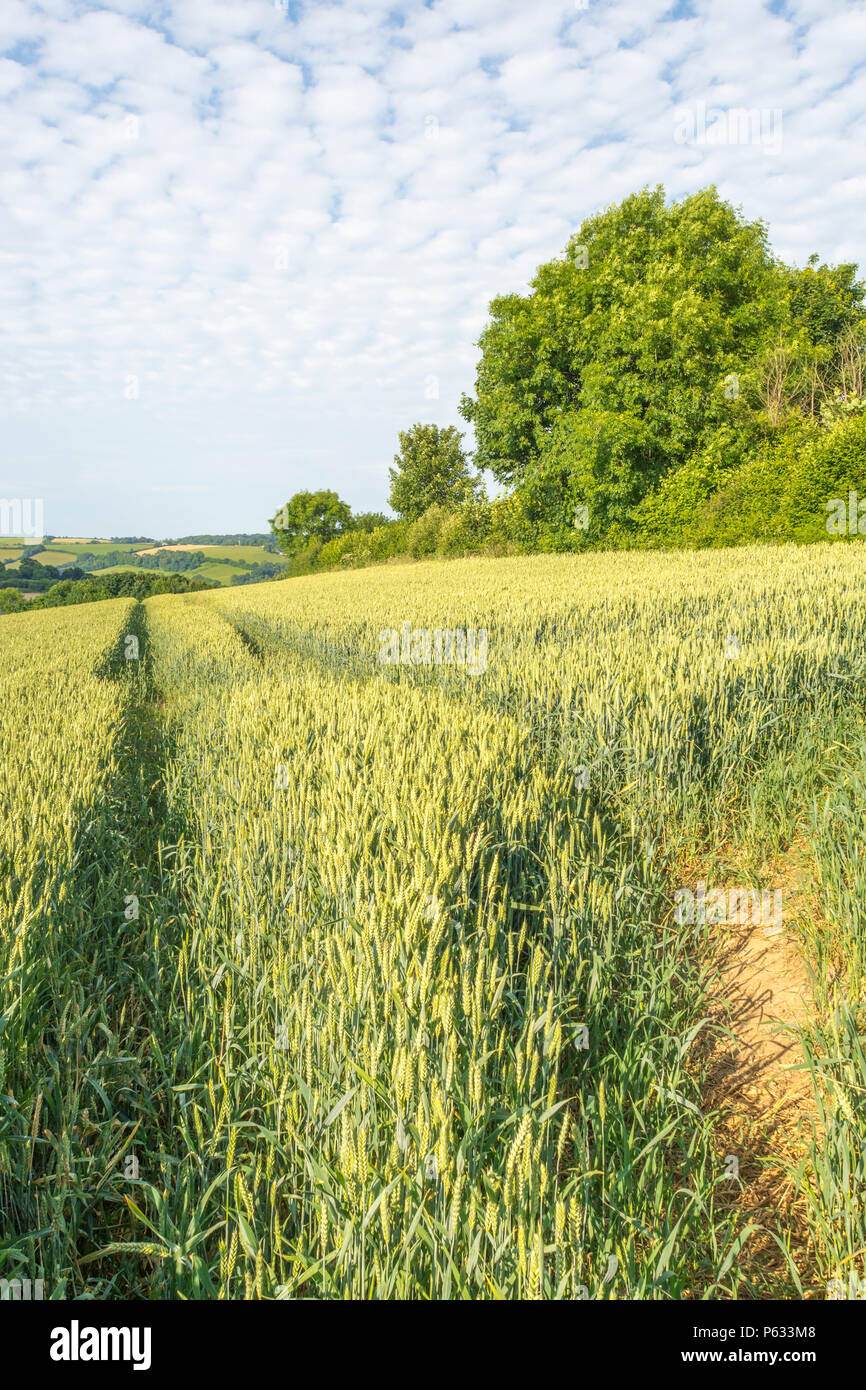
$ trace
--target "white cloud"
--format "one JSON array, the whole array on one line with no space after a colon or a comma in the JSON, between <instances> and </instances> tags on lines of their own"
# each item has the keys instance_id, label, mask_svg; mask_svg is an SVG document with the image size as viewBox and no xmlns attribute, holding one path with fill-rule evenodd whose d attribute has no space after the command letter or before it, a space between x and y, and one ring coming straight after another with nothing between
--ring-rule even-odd
<instances>
[{"instance_id":1,"label":"white cloud","mask_svg":"<svg viewBox=\"0 0 866 1390\"><path fill-rule=\"evenodd\" d=\"M787 258L862 259L865 7L842 0L795 0L771 8L754 0L593 0L582 10L570 0L412 0L348 0L343 4L226 0L5 0L0 12L0 157L4 170L0 228L0 409L7 446L0 483L4 495L44 494L51 531L132 533L261 527L284 496L302 486L334 485L358 507L382 506L397 430L419 418L459 423L457 400L473 384L476 338L492 295L523 288L539 262L558 254L583 217L649 182L679 197L711 182L750 216L768 220L774 247ZM753 145L676 143L677 112L698 104L782 110L782 143L775 155Z\"/></svg>"}]
</instances>

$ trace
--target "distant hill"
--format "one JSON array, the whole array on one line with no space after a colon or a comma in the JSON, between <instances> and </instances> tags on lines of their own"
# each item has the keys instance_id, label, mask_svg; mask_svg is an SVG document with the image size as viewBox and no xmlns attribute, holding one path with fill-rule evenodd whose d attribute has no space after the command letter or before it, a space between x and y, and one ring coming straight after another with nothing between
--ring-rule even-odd
<instances>
[{"instance_id":1,"label":"distant hill","mask_svg":"<svg viewBox=\"0 0 866 1390\"><path fill-rule=\"evenodd\" d=\"M102 576L130 575L140 571L185 572L191 580L227 587L239 584L255 584L285 574L289 565L271 533L232 533L180 537L166 542L142 536L105 538L47 536L40 542L10 538L0 539L0 592L8 591L0 611L9 611L12 590L19 594L44 593L62 581L78 582L96 573ZM79 601L79 595L89 590L76 590L72 601Z\"/></svg>"}]
</instances>

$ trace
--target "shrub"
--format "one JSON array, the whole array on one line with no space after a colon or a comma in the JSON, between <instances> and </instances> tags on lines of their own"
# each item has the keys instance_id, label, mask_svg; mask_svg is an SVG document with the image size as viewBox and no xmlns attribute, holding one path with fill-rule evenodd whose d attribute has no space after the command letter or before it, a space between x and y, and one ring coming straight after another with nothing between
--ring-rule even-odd
<instances>
[{"instance_id":1,"label":"shrub","mask_svg":"<svg viewBox=\"0 0 866 1390\"><path fill-rule=\"evenodd\" d=\"M437 550L440 555L449 557L483 552L490 525L490 504L482 500L473 499L448 515L440 530Z\"/></svg>"},{"instance_id":2,"label":"shrub","mask_svg":"<svg viewBox=\"0 0 866 1390\"><path fill-rule=\"evenodd\" d=\"M411 524L406 537L406 547L410 555L416 559L435 554L438 548L440 535L448 520L453 514L450 510L439 504L433 504Z\"/></svg>"},{"instance_id":3,"label":"shrub","mask_svg":"<svg viewBox=\"0 0 866 1390\"><path fill-rule=\"evenodd\" d=\"M757 426L749 437L744 437L742 430L724 426L711 435L701 449L662 479L658 487L642 501L631 515L637 533L631 543L650 546L688 546L724 543L718 531L723 514L726 519L724 525L730 529L730 506L722 499L723 489L731 483L738 471L753 463L765 437Z\"/></svg>"},{"instance_id":4,"label":"shrub","mask_svg":"<svg viewBox=\"0 0 866 1390\"><path fill-rule=\"evenodd\" d=\"M22 599L21 592L14 587L0 589L0 614L5 614L20 611L27 606L26 602Z\"/></svg>"}]
</instances>

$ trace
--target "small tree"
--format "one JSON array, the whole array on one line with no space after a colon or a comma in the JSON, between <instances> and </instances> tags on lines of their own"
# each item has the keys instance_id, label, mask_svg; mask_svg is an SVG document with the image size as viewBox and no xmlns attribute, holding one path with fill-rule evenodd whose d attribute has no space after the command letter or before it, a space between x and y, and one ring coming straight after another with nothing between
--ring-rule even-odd
<instances>
[{"instance_id":1,"label":"small tree","mask_svg":"<svg viewBox=\"0 0 866 1390\"><path fill-rule=\"evenodd\" d=\"M478 493L479 480L470 474L467 460L461 445L463 436L453 425L445 428L419 422L399 434L400 450L394 460L396 467L389 469L392 485L388 503L404 519L414 521L433 505L439 505L452 510Z\"/></svg>"},{"instance_id":2,"label":"small tree","mask_svg":"<svg viewBox=\"0 0 866 1390\"><path fill-rule=\"evenodd\" d=\"M295 494L269 521L280 547L288 556L316 541L323 544L351 527L351 508L331 490L321 490L314 493L306 491Z\"/></svg>"},{"instance_id":3,"label":"small tree","mask_svg":"<svg viewBox=\"0 0 866 1390\"><path fill-rule=\"evenodd\" d=\"M0 589L0 614L5 614L22 611L26 606L20 592L17 588L11 587L9 588Z\"/></svg>"}]
</instances>

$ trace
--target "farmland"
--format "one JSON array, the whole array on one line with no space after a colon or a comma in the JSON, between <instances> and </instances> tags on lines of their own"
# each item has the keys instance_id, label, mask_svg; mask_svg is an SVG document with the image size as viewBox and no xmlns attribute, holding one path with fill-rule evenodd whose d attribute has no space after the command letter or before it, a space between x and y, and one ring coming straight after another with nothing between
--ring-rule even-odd
<instances>
[{"instance_id":1,"label":"farmland","mask_svg":"<svg viewBox=\"0 0 866 1390\"><path fill-rule=\"evenodd\" d=\"M37 553L33 558L40 564L58 566L73 565L77 557L75 552L49 547Z\"/></svg>"},{"instance_id":2,"label":"farmland","mask_svg":"<svg viewBox=\"0 0 866 1390\"><path fill-rule=\"evenodd\" d=\"M67 540L57 540L47 543L41 554L47 557L45 563L57 563L49 558L57 553L70 554L76 557L88 553L99 555L108 553L115 550L123 550L132 553L137 549L133 544L103 540L89 540L77 538Z\"/></svg>"},{"instance_id":3,"label":"farmland","mask_svg":"<svg viewBox=\"0 0 866 1390\"><path fill-rule=\"evenodd\" d=\"M181 545L166 545L141 549L136 553L145 554L154 554L161 550L170 550L203 551L208 559L225 559L251 563L276 562L284 561L284 557L278 552L267 550L263 545L244 545L196 543L189 543Z\"/></svg>"},{"instance_id":4,"label":"farmland","mask_svg":"<svg viewBox=\"0 0 866 1390\"><path fill-rule=\"evenodd\" d=\"M250 575L250 565L286 565L285 556L262 545L219 543L149 544L75 537L57 539L47 543L32 556L38 564L61 567L77 565L84 558L86 570L92 568L87 562L88 557L115 556L120 562L95 569L96 574L112 574L139 569L138 556L150 557L168 552L197 551L204 555L203 561L185 571L190 577L207 580L225 587L231 586L233 578ZM22 541L8 541L0 549L0 559L13 574L17 571L22 549Z\"/></svg>"},{"instance_id":5,"label":"farmland","mask_svg":"<svg viewBox=\"0 0 866 1390\"><path fill-rule=\"evenodd\" d=\"M53 1296L205 1298L815 1298L864 1253L862 1126L866 1104L862 823L866 798L866 748L862 732L866 578L857 546L762 547L715 553L565 555L420 563L213 592L14 615L3 620L4 796L0 1015L5 1019L0 1139L5 1275L44 1279ZM759 869L797 844L814 871L805 909L784 927L786 946L815 971L814 992L794 1038L807 1093L794 1124L757 1118L731 1181L732 1104L713 1067L724 1001L724 932L708 918L682 921L676 891L735 866L757 890L771 887ZM788 1195L761 1203L748 1145Z\"/></svg>"}]
</instances>

